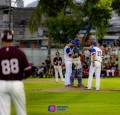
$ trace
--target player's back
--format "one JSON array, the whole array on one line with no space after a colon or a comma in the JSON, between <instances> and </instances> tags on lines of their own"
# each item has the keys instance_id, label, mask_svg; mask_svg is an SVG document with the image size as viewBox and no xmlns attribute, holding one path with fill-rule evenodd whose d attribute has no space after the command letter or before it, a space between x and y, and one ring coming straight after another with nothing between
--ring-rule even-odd
<instances>
[{"instance_id":1,"label":"player's back","mask_svg":"<svg viewBox=\"0 0 120 115\"><path fill-rule=\"evenodd\" d=\"M4 47L0 49L0 80L22 80L23 78L23 72L25 68L26 67L28 66L28 62L26 58L26 57L22 51L15 47L9 46L8 47Z\"/></svg>"},{"instance_id":2,"label":"player's back","mask_svg":"<svg viewBox=\"0 0 120 115\"><path fill-rule=\"evenodd\" d=\"M96 60L97 60L101 62L102 60L102 55L103 57L102 52L102 50L100 48L96 47L93 48L96 50Z\"/></svg>"},{"instance_id":3,"label":"player's back","mask_svg":"<svg viewBox=\"0 0 120 115\"><path fill-rule=\"evenodd\" d=\"M64 59L70 61L72 61L72 57L71 59L70 55L72 52L71 48L69 48L71 47L66 45L64 49Z\"/></svg>"}]
</instances>

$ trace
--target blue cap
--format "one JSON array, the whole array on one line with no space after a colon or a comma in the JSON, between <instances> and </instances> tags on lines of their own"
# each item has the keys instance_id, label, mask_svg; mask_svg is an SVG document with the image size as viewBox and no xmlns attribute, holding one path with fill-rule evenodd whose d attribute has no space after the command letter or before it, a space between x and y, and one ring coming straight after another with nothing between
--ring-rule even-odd
<instances>
[{"instance_id":1,"label":"blue cap","mask_svg":"<svg viewBox=\"0 0 120 115\"><path fill-rule=\"evenodd\" d=\"M97 42L93 41L95 42L92 42L92 45L97 46Z\"/></svg>"},{"instance_id":2,"label":"blue cap","mask_svg":"<svg viewBox=\"0 0 120 115\"><path fill-rule=\"evenodd\" d=\"M68 39L67 42L68 43L72 42L72 39Z\"/></svg>"},{"instance_id":3,"label":"blue cap","mask_svg":"<svg viewBox=\"0 0 120 115\"><path fill-rule=\"evenodd\" d=\"M71 42L79 47L80 47L80 41L77 39L76 39Z\"/></svg>"}]
</instances>

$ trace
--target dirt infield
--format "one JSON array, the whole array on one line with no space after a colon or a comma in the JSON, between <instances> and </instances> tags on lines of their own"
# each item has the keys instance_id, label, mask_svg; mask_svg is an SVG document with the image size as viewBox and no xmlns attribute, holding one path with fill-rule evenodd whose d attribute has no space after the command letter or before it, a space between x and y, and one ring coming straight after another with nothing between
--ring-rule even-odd
<instances>
[{"instance_id":1,"label":"dirt infield","mask_svg":"<svg viewBox=\"0 0 120 115\"><path fill-rule=\"evenodd\" d=\"M91 92L96 90L93 89L89 90L85 90L85 87L84 86L80 87L74 86L68 87L64 87L63 81L62 83L60 80L59 86L60 84L62 85L54 88L42 88L44 87L32 89L30 90L31 89L25 91L29 92ZM54 78L53 80L49 79L51 80L46 79L42 80L38 79L31 79L33 80L29 79L27 80L25 80L24 83L31 83L35 84L33 83L47 84L52 84L50 85L55 84ZM115 91L120 92L120 88L102 88L101 87L100 92L105 91Z\"/></svg>"},{"instance_id":2,"label":"dirt infield","mask_svg":"<svg viewBox=\"0 0 120 115\"><path fill-rule=\"evenodd\" d=\"M85 90L85 88L83 87L59 87L61 88L57 88L43 89L39 89L27 90L27 92L87 92L96 91L93 89L89 90ZM105 89L101 89L98 91L120 91L120 89L107 89L103 88Z\"/></svg>"}]
</instances>

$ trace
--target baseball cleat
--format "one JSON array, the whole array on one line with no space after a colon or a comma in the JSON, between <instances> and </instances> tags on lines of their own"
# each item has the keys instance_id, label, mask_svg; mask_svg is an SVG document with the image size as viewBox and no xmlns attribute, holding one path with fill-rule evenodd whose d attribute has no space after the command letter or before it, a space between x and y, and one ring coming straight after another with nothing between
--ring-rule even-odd
<instances>
[{"instance_id":1,"label":"baseball cleat","mask_svg":"<svg viewBox=\"0 0 120 115\"><path fill-rule=\"evenodd\" d=\"M85 86L85 90L92 90L90 88L86 87Z\"/></svg>"},{"instance_id":2,"label":"baseball cleat","mask_svg":"<svg viewBox=\"0 0 120 115\"><path fill-rule=\"evenodd\" d=\"M94 90L99 91L99 88L94 88Z\"/></svg>"},{"instance_id":3,"label":"baseball cleat","mask_svg":"<svg viewBox=\"0 0 120 115\"><path fill-rule=\"evenodd\" d=\"M79 84L76 86L80 87L84 87L84 85L83 84Z\"/></svg>"},{"instance_id":4,"label":"baseball cleat","mask_svg":"<svg viewBox=\"0 0 120 115\"><path fill-rule=\"evenodd\" d=\"M72 85L69 84L67 85L64 86L66 87L70 87Z\"/></svg>"}]
</instances>

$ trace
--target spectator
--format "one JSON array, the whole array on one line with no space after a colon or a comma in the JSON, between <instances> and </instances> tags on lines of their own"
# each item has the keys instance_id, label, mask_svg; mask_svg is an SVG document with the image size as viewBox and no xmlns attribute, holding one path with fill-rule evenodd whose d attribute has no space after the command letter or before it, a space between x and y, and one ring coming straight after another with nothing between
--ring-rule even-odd
<instances>
[{"instance_id":1,"label":"spectator","mask_svg":"<svg viewBox=\"0 0 120 115\"><path fill-rule=\"evenodd\" d=\"M106 59L110 60L110 56L106 51L103 57L105 59Z\"/></svg>"},{"instance_id":2,"label":"spectator","mask_svg":"<svg viewBox=\"0 0 120 115\"><path fill-rule=\"evenodd\" d=\"M87 60L90 56L90 51L87 49L86 48L84 52L85 58L85 62L86 60L89 61Z\"/></svg>"},{"instance_id":3,"label":"spectator","mask_svg":"<svg viewBox=\"0 0 120 115\"><path fill-rule=\"evenodd\" d=\"M44 72L44 67L40 66L38 69L38 76L39 78L43 78Z\"/></svg>"},{"instance_id":4,"label":"spectator","mask_svg":"<svg viewBox=\"0 0 120 115\"><path fill-rule=\"evenodd\" d=\"M46 76L46 68L45 63L42 63L41 66L39 66L37 73L39 78L47 77Z\"/></svg>"},{"instance_id":5,"label":"spectator","mask_svg":"<svg viewBox=\"0 0 120 115\"><path fill-rule=\"evenodd\" d=\"M117 46L119 50L118 53L118 63L119 75L120 77L120 36L119 38L116 42L116 46Z\"/></svg>"},{"instance_id":6,"label":"spectator","mask_svg":"<svg viewBox=\"0 0 120 115\"><path fill-rule=\"evenodd\" d=\"M116 59L114 55L111 55L110 58L110 64L113 65L115 63Z\"/></svg>"},{"instance_id":7,"label":"spectator","mask_svg":"<svg viewBox=\"0 0 120 115\"><path fill-rule=\"evenodd\" d=\"M86 61L85 61L87 64L88 66L90 63L90 57L86 57Z\"/></svg>"},{"instance_id":8,"label":"spectator","mask_svg":"<svg viewBox=\"0 0 120 115\"><path fill-rule=\"evenodd\" d=\"M51 61L50 55L49 57L48 55L46 61L45 59L46 71L46 76L48 77L50 67Z\"/></svg>"},{"instance_id":9,"label":"spectator","mask_svg":"<svg viewBox=\"0 0 120 115\"><path fill-rule=\"evenodd\" d=\"M111 72L113 77L116 69L115 66L109 65L109 69L107 69L106 73L107 71L107 77L111 76L110 75Z\"/></svg>"},{"instance_id":10,"label":"spectator","mask_svg":"<svg viewBox=\"0 0 120 115\"><path fill-rule=\"evenodd\" d=\"M81 77L86 78L88 78L89 74L89 68L87 64L88 63L84 63L83 68L83 76Z\"/></svg>"},{"instance_id":11,"label":"spectator","mask_svg":"<svg viewBox=\"0 0 120 115\"><path fill-rule=\"evenodd\" d=\"M52 64L51 62L49 70L48 75L49 78L54 76L54 66Z\"/></svg>"},{"instance_id":12,"label":"spectator","mask_svg":"<svg viewBox=\"0 0 120 115\"><path fill-rule=\"evenodd\" d=\"M112 48L111 55L115 56L116 59L118 52L116 48Z\"/></svg>"},{"instance_id":13,"label":"spectator","mask_svg":"<svg viewBox=\"0 0 120 115\"><path fill-rule=\"evenodd\" d=\"M102 66L101 73L101 77L106 77L107 76L106 69L106 64Z\"/></svg>"},{"instance_id":14,"label":"spectator","mask_svg":"<svg viewBox=\"0 0 120 115\"><path fill-rule=\"evenodd\" d=\"M36 66L32 63L31 66L32 64L32 77L37 77L37 72L38 70Z\"/></svg>"},{"instance_id":15,"label":"spectator","mask_svg":"<svg viewBox=\"0 0 120 115\"><path fill-rule=\"evenodd\" d=\"M39 78L43 78L43 75L45 75L46 69L45 64L43 62L42 64L38 69L38 76Z\"/></svg>"},{"instance_id":16,"label":"spectator","mask_svg":"<svg viewBox=\"0 0 120 115\"><path fill-rule=\"evenodd\" d=\"M108 63L106 64L105 65L102 69L102 73L106 72L107 78L108 76L107 71L110 70L111 70L110 64Z\"/></svg>"}]
</instances>

